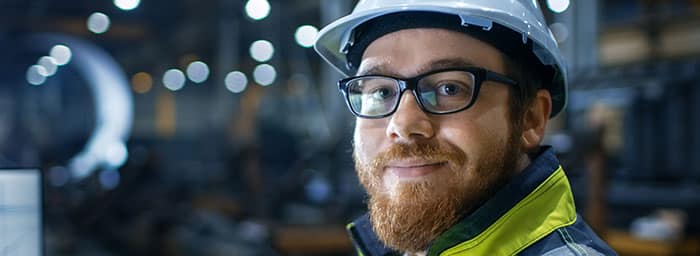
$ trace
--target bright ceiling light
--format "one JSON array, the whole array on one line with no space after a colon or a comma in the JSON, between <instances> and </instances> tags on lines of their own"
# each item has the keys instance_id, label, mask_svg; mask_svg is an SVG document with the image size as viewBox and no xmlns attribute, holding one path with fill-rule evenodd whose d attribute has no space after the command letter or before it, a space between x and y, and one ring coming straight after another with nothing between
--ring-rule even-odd
<instances>
[{"instance_id":1,"label":"bright ceiling light","mask_svg":"<svg viewBox=\"0 0 700 256\"><path fill-rule=\"evenodd\" d=\"M276 79L277 74L275 68L272 66L268 64L262 64L257 66L254 70L253 75L255 82L263 86L268 86L272 84L273 84Z\"/></svg>"},{"instance_id":2,"label":"bright ceiling light","mask_svg":"<svg viewBox=\"0 0 700 256\"><path fill-rule=\"evenodd\" d=\"M269 60L273 57L275 50L274 51L274 46L269 41L263 40L260 40L253 42L250 47L250 54L252 58L259 62L265 62Z\"/></svg>"},{"instance_id":3,"label":"bright ceiling light","mask_svg":"<svg viewBox=\"0 0 700 256\"><path fill-rule=\"evenodd\" d=\"M268 1L266 0L250 0L246 3L245 8L246 14L252 19L257 20L261 20L265 18L269 15L271 7Z\"/></svg>"},{"instance_id":4,"label":"bright ceiling light","mask_svg":"<svg viewBox=\"0 0 700 256\"><path fill-rule=\"evenodd\" d=\"M140 3L140 0L114 0L114 5L121 9L121 10L128 11L132 10L138 7Z\"/></svg>"},{"instance_id":5,"label":"bright ceiling light","mask_svg":"<svg viewBox=\"0 0 700 256\"><path fill-rule=\"evenodd\" d=\"M46 81L47 73L46 69L43 66L39 65L34 65L30 67L29 67L26 73L26 76L27 82L33 85L40 85L44 83Z\"/></svg>"},{"instance_id":6,"label":"bright ceiling light","mask_svg":"<svg viewBox=\"0 0 700 256\"><path fill-rule=\"evenodd\" d=\"M54 58L49 56L44 56L39 59L39 60L37 64L42 66L45 68L47 77L49 76L53 76L56 72L58 68L58 66Z\"/></svg>"},{"instance_id":7,"label":"bright ceiling light","mask_svg":"<svg viewBox=\"0 0 700 256\"><path fill-rule=\"evenodd\" d=\"M225 83L226 87L230 92L234 93L238 93L242 92L246 89L248 82L248 80L245 74L239 71L235 71L228 73L225 78Z\"/></svg>"},{"instance_id":8,"label":"bright ceiling light","mask_svg":"<svg viewBox=\"0 0 700 256\"><path fill-rule=\"evenodd\" d=\"M94 33L99 34L106 32L109 28L110 24L110 20L108 16L104 14L99 12L95 12L88 17L87 24L88 30L89 30Z\"/></svg>"},{"instance_id":9,"label":"bright ceiling light","mask_svg":"<svg viewBox=\"0 0 700 256\"><path fill-rule=\"evenodd\" d=\"M315 43L318 32L318 30L316 27L309 25L305 25L298 27L295 33L295 35L296 43L303 47L307 48L311 47Z\"/></svg>"},{"instance_id":10,"label":"bright ceiling light","mask_svg":"<svg viewBox=\"0 0 700 256\"><path fill-rule=\"evenodd\" d=\"M190 63L187 68L186 70L187 76L191 81L197 83L201 83L207 80L209 76L210 72L210 70L207 64L203 62L199 61L195 61L191 63Z\"/></svg>"},{"instance_id":11,"label":"bright ceiling light","mask_svg":"<svg viewBox=\"0 0 700 256\"><path fill-rule=\"evenodd\" d=\"M50 56L54 58L56 62L56 64L60 66L65 65L69 63L72 57L72 53L70 48L64 45L58 44L60 45L55 45L50 51Z\"/></svg>"},{"instance_id":12,"label":"bright ceiling light","mask_svg":"<svg viewBox=\"0 0 700 256\"><path fill-rule=\"evenodd\" d=\"M177 91L183 88L185 84L186 80L185 76L183 72L177 69L170 69L164 73L163 79L163 83L166 88L172 91Z\"/></svg>"},{"instance_id":13,"label":"bright ceiling light","mask_svg":"<svg viewBox=\"0 0 700 256\"><path fill-rule=\"evenodd\" d=\"M570 0L547 0L547 4L550 10L556 13L561 13L567 10L570 4Z\"/></svg>"}]
</instances>

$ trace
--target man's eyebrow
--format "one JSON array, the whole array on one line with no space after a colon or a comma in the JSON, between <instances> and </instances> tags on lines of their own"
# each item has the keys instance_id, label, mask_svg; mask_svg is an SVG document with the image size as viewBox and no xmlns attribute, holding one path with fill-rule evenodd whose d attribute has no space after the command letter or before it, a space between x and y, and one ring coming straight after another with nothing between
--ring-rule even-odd
<instances>
[{"instance_id":1,"label":"man's eyebrow","mask_svg":"<svg viewBox=\"0 0 700 256\"><path fill-rule=\"evenodd\" d=\"M417 74L422 74L430 71L442 69L453 68L474 67L476 65L470 61L460 58L450 58L446 59L442 59L436 60L422 67L418 70Z\"/></svg>"},{"instance_id":2,"label":"man's eyebrow","mask_svg":"<svg viewBox=\"0 0 700 256\"><path fill-rule=\"evenodd\" d=\"M421 74L434 70L451 68L472 67L476 65L470 61L460 58L448 58L446 59L441 59L435 60L429 63L418 69L418 72L415 72L415 76ZM373 66L363 70L358 71L357 76L368 75L396 75L392 72L388 72L386 68L383 64L378 64L380 65Z\"/></svg>"},{"instance_id":3,"label":"man's eyebrow","mask_svg":"<svg viewBox=\"0 0 700 256\"><path fill-rule=\"evenodd\" d=\"M387 72L383 71L385 70L383 65L380 64L380 65L373 66L367 69L362 70L358 70L356 76L371 75L375 75L382 74L386 75Z\"/></svg>"}]
</instances>

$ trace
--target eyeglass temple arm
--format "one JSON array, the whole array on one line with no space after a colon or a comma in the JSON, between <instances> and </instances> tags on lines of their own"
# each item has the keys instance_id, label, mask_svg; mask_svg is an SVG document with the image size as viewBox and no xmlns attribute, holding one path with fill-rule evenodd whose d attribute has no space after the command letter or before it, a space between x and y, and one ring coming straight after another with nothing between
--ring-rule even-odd
<instances>
[{"instance_id":1,"label":"eyeglass temple arm","mask_svg":"<svg viewBox=\"0 0 700 256\"><path fill-rule=\"evenodd\" d=\"M486 71L486 75L485 80L498 82L501 83L512 85L514 86L519 84L517 82L505 76L494 72L488 71Z\"/></svg>"}]
</instances>

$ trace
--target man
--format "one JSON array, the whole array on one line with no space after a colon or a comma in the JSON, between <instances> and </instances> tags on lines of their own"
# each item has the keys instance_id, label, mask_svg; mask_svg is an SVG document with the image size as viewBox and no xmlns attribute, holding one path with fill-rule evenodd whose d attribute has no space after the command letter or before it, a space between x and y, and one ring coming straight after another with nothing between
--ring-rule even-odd
<instances>
[{"instance_id":1,"label":"man","mask_svg":"<svg viewBox=\"0 0 700 256\"><path fill-rule=\"evenodd\" d=\"M361 0L351 14L336 21L322 30L315 46L320 55L348 77L338 83L350 111L357 116L354 137L354 157L359 178L369 195L369 214L347 225L359 255L615 255L613 251L599 239L576 213L569 183L551 148L540 146L548 119L563 110L566 97L566 69L556 44L545 23L536 1L492 0L488 1L466 0Z\"/></svg>"}]
</instances>

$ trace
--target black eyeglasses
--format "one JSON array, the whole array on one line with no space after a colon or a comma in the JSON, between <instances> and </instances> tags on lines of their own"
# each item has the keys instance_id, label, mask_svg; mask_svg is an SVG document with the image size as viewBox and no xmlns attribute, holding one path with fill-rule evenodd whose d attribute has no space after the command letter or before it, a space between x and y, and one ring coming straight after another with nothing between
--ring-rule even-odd
<instances>
[{"instance_id":1,"label":"black eyeglasses","mask_svg":"<svg viewBox=\"0 0 700 256\"><path fill-rule=\"evenodd\" d=\"M349 108L354 115L364 118L382 118L392 115L398 107L402 93L410 88L421 109L427 113L436 114L448 114L465 110L474 104L483 81L493 81L514 86L519 85L515 81L501 74L480 68L472 67L465 68L450 68L431 71L412 78L404 79L381 75L365 75L343 79L338 82L339 89L343 94Z\"/></svg>"}]
</instances>

